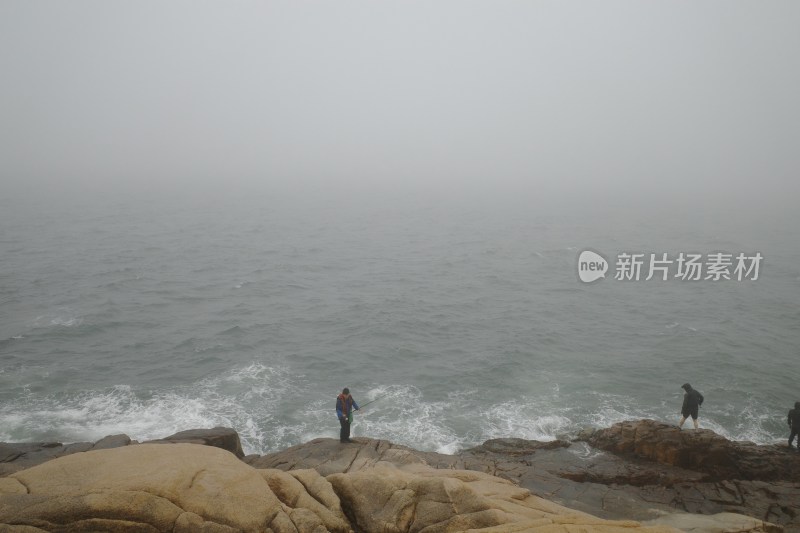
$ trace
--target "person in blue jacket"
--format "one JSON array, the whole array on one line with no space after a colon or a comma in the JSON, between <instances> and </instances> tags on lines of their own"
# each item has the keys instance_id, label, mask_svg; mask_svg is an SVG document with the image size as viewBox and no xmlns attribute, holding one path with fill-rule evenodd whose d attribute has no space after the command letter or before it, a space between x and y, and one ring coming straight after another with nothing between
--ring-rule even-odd
<instances>
[{"instance_id":1,"label":"person in blue jacket","mask_svg":"<svg viewBox=\"0 0 800 533\"><path fill-rule=\"evenodd\" d=\"M352 419L352 409L359 410L359 407L352 397L348 388L344 388L341 394L337 396L336 407L336 412L340 422L341 427L340 434L340 442L345 443L353 442L350 439L350 426Z\"/></svg>"}]
</instances>

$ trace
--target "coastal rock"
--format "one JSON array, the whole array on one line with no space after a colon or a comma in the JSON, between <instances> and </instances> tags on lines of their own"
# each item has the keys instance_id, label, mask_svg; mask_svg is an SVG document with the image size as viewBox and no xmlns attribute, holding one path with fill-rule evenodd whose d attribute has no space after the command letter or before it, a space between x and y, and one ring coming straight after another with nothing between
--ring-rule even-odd
<instances>
[{"instance_id":1,"label":"coastal rock","mask_svg":"<svg viewBox=\"0 0 800 533\"><path fill-rule=\"evenodd\" d=\"M385 464L346 474L333 474L328 477L357 528L362 531L405 532L522 531L646 531L635 521L609 521L568 509L534 496L530 492L511 483L489 475L461 470L438 470L418 464L407 465L401 469ZM652 531L675 531L668 527L656 526Z\"/></svg>"},{"instance_id":2,"label":"coastal rock","mask_svg":"<svg viewBox=\"0 0 800 533\"><path fill-rule=\"evenodd\" d=\"M145 444L69 455L13 474L0 485L0 525L36 527L46 531L134 531L231 533L235 531L260 532L269 528L275 532L315 531L295 524L318 524L324 531L351 532L339 505L327 509L322 501L335 502L332 490L325 491L326 482L316 474L308 472L296 475L255 471L227 452L214 447L179 443L172 446ZM303 479L313 488L310 494L298 479ZM17 481L27 492L21 493L11 480ZM282 500L271 487L275 487L286 501Z\"/></svg>"},{"instance_id":3,"label":"coastal rock","mask_svg":"<svg viewBox=\"0 0 800 533\"><path fill-rule=\"evenodd\" d=\"M91 449L95 450L115 448L131 444L131 438L124 434L120 434L116 435L111 435L105 437L94 444Z\"/></svg>"},{"instance_id":4,"label":"coastal rock","mask_svg":"<svg viewBox=\"0 0 800 533\"><path fill-rule=\"evenodd\" d=\"M740 533L757 532L778 533L784 529L774 525L754 518L732 513L719 513L712 515L703 515L683 513L672 513L660 518L645 522L649 525L667 525L687 532L718 533Z\"/></svg>"},{"instance_id":5,"label":"coastal rock","mask_svg":"<svg viewBox=\"0 0 800 533\"><path fill-rule=\"evenodd\" d=\"M271 468L289 471L300 469L313 469L325 476L336 473L345 473L375 466L380 461L400 466L413 463L426 464L426 454L407 447L393 444L389 441L360 438L349 444L342 444L338 440L322 438L312 440L305 444L291 447L279 452L263 456L248 456L244 460L255 468Z\"/></svg>"},{"instance_id":6,"label":"coastal rock","mask_svg":"<svg viewBox=\"0 0 800 533\"><path fill-rule=\"evenodd\" d=\"M161 439L146 442L151 443L188 443L216 447L229 451L241 459L244 455L238 433L233 428L218 427L210 429L195 429L183 431Z\"/></svg>"},{"instance_id":7,"label":"coastal rock","mask_svg":"<svg viewBox=\"0 0 800 533\"><path fill-rule=\"evenodd\" d=\"M346 532L352 530L344 514L338 497L328 481L313 470L297 470L289 473L279 470L261 470L260 473L274 493L284 505L289 517L299 531L313 531L317 529L324 531Z\"/></svg>"},{"instance_id":8,"label":"coastal rock","mask_svg":"<svg viewBox=\"0 0 800 533\"><path fill-rule=\"evenodd\" d=\"M468 449L466 452L471 454L490 453L502 454L510 457L531 455L538 450L549 450L569 447L571 443L564 440L557 440L544 442L540 441L517 438L490 439L479 446Z\"/></svg>"},{"instance_id":9,"label":"coastal rock","mask_svg":"<svg viewBox=\"0 0 800 533\"><path fill-rule=\"evenodd\" d=\"M95 450L116 448L138 443L132 440L126 434L108 435L96 442L78 442L65 445L59 442L11 443L0 443L0 477L8 475L43 463L63 456ZM148 442L153 443L192 443L220 448L228 451L240 458L244 457L239 436L235 429L220 427L210 429L194 429L180 432L165 438Z\"/></svg>"},{"instance_id":10,"label":"coastal rock","mask_svg":"<svg viewBox=\"0 0 800 533\"><path fill-rule=\"evenodd\" d=\"M557 506L559 516L591 516L593 520L639 520L651 525L674 525L691 531L800 531L800 484L792 478L794 456L780 447L733 443L713 434L679 435L685 449L691 449L692 438L712 444L698 446L700 451L733 449L727 462L717 461L728 468L711 472L673 465L669 458L683 455L659 452L658 435L678 430L652 421L639 421L584 433L585 438L614 451L609 453L579 441L538 442L521 439L495 439L454 455L423 452L381 440L358 438L346 445L332 439L319 439L272 454L234 459L241 447L235 431L223 428L183 432L155 442L172 442L175 446L146 446L167 454L178 450L188 463L156 460L161 453L120 463L98 454L140 448L124 436L111 436L94 443L78 443L65 446L58 443L0 444L0 467L17 473L0 480L0 516L15 509L15 523L0 521L0 531L155 531L174 517L174 531L225 532L246 530L221 519L213 510L218 503L211 489L198 496L212 501L194 506L175 499L175 493L202 482L218 491L231 480L217 478L202 452L184 451L204 448L180 442L186 440L229 451L213 451L252 473L247 464L258 468L254 491L268 495L272 531L347 531L383 525L388 532L425 523L426 531L461 531L472 526L482 531L533 531L542 520L563 521L542 516L541 502L531 524L530 509L517 509L510 515L505 514L508 502L494 501L490 495L513 489L510 503L534 502L529 496ZM87 455L87 468L108 468L102 478L107 485L86 482L79 467L76 477L46 489L26 481L31 462L56 458L54 462ZM137 479L137 464L156 465L151 486L113 483L114 477ZM749 469L763 474L770 480L718 479L722 472L745 472ZM132 499L166 517L163 523L147 512L124 507ZM778 475L774 468L753 467L765 464L787 465L785 479L770 479ZM589 531L622 527L605 522L590 526ZM60 469L41 478L48 483L64 472ZM251 509L253 502L240 492L237 498ZM450 508L465 510L448 516ZM176 510L153 497L166 499Z\"/></svg>"},{"instance_id":11,"label":"coastal rock","mask_svg":"<svg viewBox=\"0 0 800 533\"><path fill-rule=\"evenodd\" d=\"M786 446L761 446L748 442L738 442L730 441L710 430L681 430L675 426L648 420L622 422L596 432L588 439L589 444L597 448L618 454L631 456L706 474L709 481L736 479L756 481L800 480L800 455Z\"/></svg>"},{"instance_id":12,"label":"coastal rock","mask_svg":"<svg viewBox=\"0 0 800 533\"><path fill-rule=\"evenodd\" d=\"M16 447L4 443L0 443L0 463L5 462L10 462L18 458L23 452Z\"/></svg>"},{"instance_id":13,"label":"coastal rock","mask_svg":"<svg viewBox=\"0 0 800 533\"><path fill-rule=\"evenodd\" d=\"M75 453L85 452L94 449L104 449L125 446L132 442L128 436L120 434L105 437L95 443L87 442L80 442L65 445L59 442L15 443L0 443L0 477L61 457Z\"/></svg>"},{"instance_id":14,"label":"coastal rock","mask_svg":"<svg viewBox=\"0 0 800 533\"><path fill-rule=\"evenodd\" d=\"M498 439L454 455L418 451L386 441L358 437L350 444L342 444L333 439L318 439L262 457L250 456L244 460L258 468L275 468L283 470L314 469L326 476L337 473L351 473L387 464L402 468L411 465L423 465L442 470L467 470L486 473L509 480L539 496L561 505L607 519L653 520L675 512L714 515L726 513L750 516L758 522L778 524L790 531L800 531L800 513L796 511L800 495L800 485L794 480L761 481L743 480L710 481L707 473L656 462L629 454L619 455L598 450L583 442L577 442L568 447L560 444L544 446L537 442L518 439Z\"/></svg>"},{"instance_id":15,"label":"coastal rock","mask_svg":"<svg viewBox=\"0 0 800 533\"><path fill-rule=\"evenodd\" d=\"M178 443L171 446L144 444L72 454L13 474L0 483L0 531L17 532L88 531L202 533L267 532L279 533L318 532L350 533L357 531L414 532L572 532L676 533L672 527L660 525L644 527L636 521L609 521L560 506L537 497L508 481L481 473L459 470L437 470L419 463L404 464L401 469L386 462L324 477L314 470L257 470L236 459L231 453L214 447Z\"/></svg>"}]
</instances>

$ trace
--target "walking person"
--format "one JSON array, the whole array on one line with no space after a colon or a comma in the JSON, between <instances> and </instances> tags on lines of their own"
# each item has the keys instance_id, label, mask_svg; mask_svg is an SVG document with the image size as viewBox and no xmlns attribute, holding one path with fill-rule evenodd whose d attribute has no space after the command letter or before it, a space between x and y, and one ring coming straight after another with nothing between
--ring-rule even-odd
<instances>
[{"instance_id":1,"label":"walking person","mask_svg":"<svg viewBox=\"0 0 800 533\"><path fill-rule=\"evenodd\" d=\"M793 440L797 437L798 442L797 449L800 450L800 402L795 402L794 409L791 409L788 414L788 418L787 422L790 427L790 434L788 442L790 449L793 445Z\"/></svg>"},{"instance_id":2,"label":"walking person","mask_svg":"<svg viewBox=\"0 0 800 533\"><path fill-rule=\"evenodd\" d=\"M341 394L338 395L336 403L336 411L341 425L340 436L340 443L347 443L352 442L350 439L350 427L352 419L352 409L359 410L359 406L352 397L348 388L344 388Z\"/></svg>"},{"instance_id":3,"label":"walking person","mask_svg":"<svg viewBox=\"0 0 800 533\"><path fill-rule=\"evenodd\" d=\"M698 416L699 408L702 404L704 400L703 395L692 387L688 382L681 386L685 391L681 412L682 416L679 425L681 429L687 417L691 416L695 430L698 429Z\"/></svg>"}]
</instances>

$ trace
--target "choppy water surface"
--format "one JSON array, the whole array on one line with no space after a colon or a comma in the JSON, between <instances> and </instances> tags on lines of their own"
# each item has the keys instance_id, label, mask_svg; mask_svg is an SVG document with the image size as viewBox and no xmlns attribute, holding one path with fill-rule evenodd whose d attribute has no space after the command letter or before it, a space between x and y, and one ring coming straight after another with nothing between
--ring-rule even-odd
<instances>
[{"instance_id":1,"label":"choppy water surface","mask_svg":"<svg viewBox=\"0 0 800 533\"><path fill-rule=\"evenodd\" d=\"M429 450L452 451L496 437L549 438L640 416L676 422L686 380L705 394L701 425L735 439L769 442L784 438L786 410L798 399L800 327L800 246L790 227L772 220L749 225L734 218L697 223L685 220L539 214L519 207L444 204L421 201L328 203L262 198L193 201L163 198L49 202L34 199L4 200L0 214L0 441L91 440L122 431L137 439L157 438L182 429L223 425L238 429L247 452L264 453L317 437L338 435L333 398L346 385L361 404L378 398L357 417L353 432ZM759 281L752 282L620 282L609 278L590 285L580 283L575 273L577 252L589 246L612 258L621 251L664 252L760 251L765 257Z\"/></svg>"}]
</instances>

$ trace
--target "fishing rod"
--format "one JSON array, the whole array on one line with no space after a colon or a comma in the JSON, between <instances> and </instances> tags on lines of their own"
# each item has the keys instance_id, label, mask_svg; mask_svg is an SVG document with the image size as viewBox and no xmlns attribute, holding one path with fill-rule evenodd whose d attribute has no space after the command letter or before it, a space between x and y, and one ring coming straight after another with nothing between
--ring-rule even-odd
<instances>
[{"instance_id":1,"label":"fishing rod","mask_svg":"<svg viewBox=\"0 0 800 533\"><path fill-rule=\"evenodd\" d=\"M375 402L388 396L388 394L385 394L360 406L359 407L358 411L359 411L368 405ZM351 424L353 420L353 412L351 411L348 415L348 419Z\"/></svg>"},{"instance_id":2,"label":"fishing rod","mask_svg":"<svg viewBox=\"0 0 800 533\"><path fill-rule=\"evenodd\" d=\"M359 410L362 409L368 405L386 397L390 395L388 393L366 403L359 407Z\"/></svg>"},{"instance_id":3,"label":"fishing rod","mask_svg":"<svg viewBox=\"0 0 800 533\"><path fill-rule=\"evenodd\" d=\"M367 402L361 406L357 409L359 411L368 405L389 396L389 394L386 394ZM353 421L353 412L352 410L348 413L346 413L349 422L352 423Z\"/></svg>"}]
</instances>

